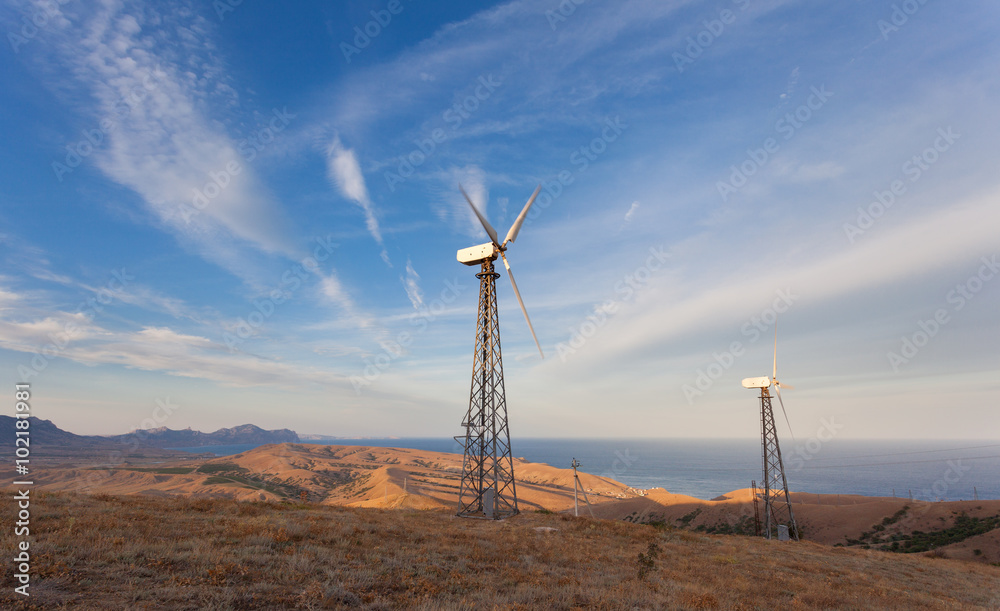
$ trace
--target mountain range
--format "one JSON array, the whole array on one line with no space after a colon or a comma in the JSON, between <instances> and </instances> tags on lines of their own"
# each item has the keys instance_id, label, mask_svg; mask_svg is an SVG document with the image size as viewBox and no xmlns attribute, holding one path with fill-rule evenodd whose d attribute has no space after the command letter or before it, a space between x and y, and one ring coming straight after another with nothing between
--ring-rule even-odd
<instances>
[{"instance_id":1,"label":"mountain range","mask_svg":"<svg viewBox=\"0 0 1000 611\"><path fill-rule=\"evenodd\" d=\"M250 423L230 428L223 428L211 433L206 433L190 429L175 430L164 427L136 431L122 435L101 436L95 435L79 435L63 430L50 421L34 417L30 421L30 437L32 453L37 457L65 455L99 451L122 451L123 446L131 452L142 450L146 453L160 454L168 448L219 445L282 443L289 442L296 443L300 441L299 436L290 429L265 430ZM15 436L16 418L0 414L0 439L13 440ZM0 444L0 455L13 453L13 442Z\"/></svg>"},{"instance_id":2,"label":"mountain range","mask_svg":"<svg viewBox=\"0 0 1000 611\"><path fill-rule=\"evenodd\" d=\"M296 432L288 429L266 430L251 424L245 424L234 427L219 429L211 433L206 433L189 428L181 430L175 430L163 427L138 431L123 435L104 437L115 442L133 443L136 438L145 445L162 448L192 447L216 445L255 444L282 443L298 443L300 439Z\"/></svg>"}]
</instances>

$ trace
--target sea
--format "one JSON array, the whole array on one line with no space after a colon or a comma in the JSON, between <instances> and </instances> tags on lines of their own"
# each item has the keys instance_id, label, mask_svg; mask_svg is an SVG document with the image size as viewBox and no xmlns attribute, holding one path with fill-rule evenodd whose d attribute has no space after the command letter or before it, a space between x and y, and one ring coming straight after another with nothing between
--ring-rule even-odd
<instances>
[{"instance_id":1,"label":"sea","mask_svg":"<svg viewBox=\"0 0 1000 611\"><path fill-rule=\"evenodd\" d=\"M824 442L814 438L804 442L782 442L781 449L789 490L799 492L908 498L927 501L943 501L1000 499L1000 441L910 440L877 441L832 439ZM663 488L670 492L708 500L762 480L761 440L757 439L667 439L625 438L621 439L516 438L511 441L513 456L561 468L570 468L573 458L580 462L580 471L611 478L638 489ZM452 438L389 438L385 439L341 439L303 442L336 445L408 448L462 454L462 447ZM257 444L173 448L186 451L230 455L253 449Z\"/></svg>"}]
</instances>

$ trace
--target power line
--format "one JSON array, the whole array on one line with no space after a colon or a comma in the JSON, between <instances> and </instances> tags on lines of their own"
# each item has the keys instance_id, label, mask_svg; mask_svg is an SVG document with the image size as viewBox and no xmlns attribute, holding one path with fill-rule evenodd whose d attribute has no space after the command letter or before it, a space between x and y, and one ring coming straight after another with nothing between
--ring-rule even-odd
<instances>
[{"instance_id":1,"label":"power line","mask_svg":"<svg viewBox=\"0 0 1000 611\"><path fill-rule=\"evenodd\" d=\"M989 448L1000 447L1000 444L992 444L990 445L976 446L957 448L917 451L870 455L850 456L835 457L815 458L812 460L848 460L860 458L886 457L908 455L934 453L943 452L960 451Z\"/></svg>"},{"instance_id":2,"label":"power line","mask_svg":"<svg viewBox=\"0 0 1000 611\"><path fill-rule=\"evenodd\" d=\"M968 461L977 460L1000 458L1000 454L991 456L967 457L958 457L942 458L930 460L894 462L888 462L864 464L832 465L827 465L813 466L807 465L802 469L842 469L860 467L872 467L896 465L905 465L927 463L938 463L950 460Z\"/></svg>"},{"instance_id":3,"label":"power line","mask_svg":"<svg viewBox=\"0 0 1000 611\"><path fill-rule=\"evenodd\" d=\"M828 469L882 466L933 463L939 463L951 460L965 460L969 461L996 458L1000 458L1000 455L992 455L990 456L966 457L944 457L927 460L871 463L863 464L825 465L817 466L806 465L803 469ZM674 470L678 473L693 472L756 472L757 468L712 468L690 467L678 467ZM837 460L849 460L855 457L841 457ZM809 460L818 460L816 457Z\"/></svg>"}]
</instances>

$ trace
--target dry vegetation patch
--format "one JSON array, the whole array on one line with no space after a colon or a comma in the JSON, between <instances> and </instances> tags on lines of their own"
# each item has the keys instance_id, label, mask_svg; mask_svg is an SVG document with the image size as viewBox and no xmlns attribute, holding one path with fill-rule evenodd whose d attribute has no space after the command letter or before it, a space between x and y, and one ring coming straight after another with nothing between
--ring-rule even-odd
<instances>
[{"instance_id":1,"label":"dry vegetation patch","mask_svg":"<svg viewBox=\"0 0 1000 611\"><path fill-rule=\"evenodd\" d=\"M0 595L0 607L48 609L271 609L275 608L448 609L762 609L766 608L941 609L996 608L1000 603L1000 568L874 551L824 547L813 543L783 544L744 537L711 535L651 526L532 512L501 522L458 519L443 511L364 509L284 503L249 503L229 500L43 493L38 497L32 551L33 595L27 604L7 587ZM10 494L4 496L3 516L13 512ZM0 545L10 550L13 540L6 528ZM10 582L10 564L5 564L5 582Z\"/></svg>"}]
</instances>

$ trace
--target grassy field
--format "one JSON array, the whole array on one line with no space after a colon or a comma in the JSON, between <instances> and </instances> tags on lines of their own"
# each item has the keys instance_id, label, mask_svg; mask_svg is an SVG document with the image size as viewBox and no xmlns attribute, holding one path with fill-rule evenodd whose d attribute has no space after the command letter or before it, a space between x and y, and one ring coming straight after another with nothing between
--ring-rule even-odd
<instances>
[{"instance_id":1,"label":"grassy field","mask_svg":"<svg viewBox=\"0 0 1000 611\"><path fill-rule=\"evenodd\" d=\"M709 535L616 521L596 520L546 513L527 513L503 522L464 520L440 511L360 509L281 503L253 503L224 500L40 493L32 504L32 595L28 601L13 593L12 564L5 561L0 607L36 609L580 609L1000 609L1000 568L957 561L802 543L780 543L739 536ZM3 527L0 549L13 550L12 528ZM0 515L16 515L10 493L4 495Z\"/></svg>"}]
</instances>

